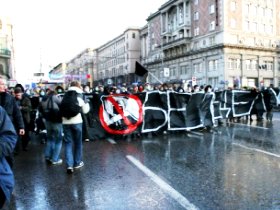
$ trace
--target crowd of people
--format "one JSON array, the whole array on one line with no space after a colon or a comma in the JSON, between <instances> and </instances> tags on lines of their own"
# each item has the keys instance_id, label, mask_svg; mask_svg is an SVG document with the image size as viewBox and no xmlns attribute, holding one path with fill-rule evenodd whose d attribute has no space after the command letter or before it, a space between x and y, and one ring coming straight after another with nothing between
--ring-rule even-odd
<instances>
[{"instance_id":1,"label":"crowd of people","mask_svg":"<svg viewBox=\"0 0 280 210\"><path fill-rule=\"evenodd\" d=\"M54 89L40 89L33 91L25 90L21 84L17 84L14 88L7 88L5 79L0 76L0 210L4 206L7 201L9 202L15 182L13 172L13 166L15 158L22 151L28 151L29 143L31 139L31 132L39 133L41 129L46 129L46 141L44 153L46 162L52 165L57 165L62 164L61 149L64 139L65 147L65 157L68 174L72 174L75 170L84 167L82 147L83 120L82 115L87 114L90 110L88 101L83 94L83 88L78 81L72 81L68 87L66 94L63 88L59 86ZM62 98L59 94L63 94Z\"/></svg>"},{"instance_id":2,"label":"crowd of people","mask_svg":"<svg viewBox=\"0 0 280 210\"><path fill-rule=\"evenodd\" d=\"M65 153L66 173L71 174L76 170L84 166L83 157L83 141L89 141L90 138L88 128L90 105L87 95L94 94L108 95L111 94L132 94L156 90L163 91L175 91L181 93L194 93L199 92L208 93L214 91L211 85L200 85L168 84L164 84L152 85L148 83L143 84L133 84L129 86L125 84L117 86L105 86L101 85L91 88L87 85L82 86L79 81L72 81L65 91L63 87L58 86L53 89L49 88L38 88L25 90L23 86L19 84L12 88L7 88L5 79L0 77L0 208L4 206L5 201L9 201L14 184L13 172L12 171L15 158L14 156L23 151L28 151L32 133L36 134L45 133L44 141L45 145L44 155L47 163L53 165L59 165L63 163L61 156L61 149L64 141ZM272 106L267 111L267 119L272 120ZM3 167L9 171L3 175ZM262 114L257 116L257 120L262 119ZM256 88L250 91L258 91ZM237 90L237 87L232 88Z\"/></svg>"}]
</instances>

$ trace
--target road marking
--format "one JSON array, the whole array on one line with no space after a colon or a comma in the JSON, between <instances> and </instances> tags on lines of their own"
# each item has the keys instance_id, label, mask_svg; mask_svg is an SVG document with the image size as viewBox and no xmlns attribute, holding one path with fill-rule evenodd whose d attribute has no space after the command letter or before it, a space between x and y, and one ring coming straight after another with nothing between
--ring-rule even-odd
<instances>
[{"instance_id":1,"label":"road marking","mask_svg":"<svg viewBox=\"0 0 280 210\"><path fill-rule=\"evenodd\" d=\"M115 140L111 138L107 138L106 140L112 144L117 144Z\"/></svg>"},{"instance_id":2,"label":"road marking","mask_svg":"<svg viewBox=\"0 0 280 210\"><path fill-rule=\"evenodd\" d=\"M230 122L230 124L244 125L244 126L257 128L264 129L269 129L269 128L258 126L251 125L240 123L238 123Z\"/></svg>"},{"instance_id":3,"label":"road marking","mask_svg":"<svg viewBox=\"0 0 280 210\"><path fill-rule=\"evenodd\" d=\"M183 195L178 192L168 184L165 182L159 177L135 158L133 156L127 155L126 158L131 162L139 169L144 173L162 189L162 190L173 198L182 206L186 209L191 210L197 210L198 208L187 200Z\"/></svg>"},{"instance_id":4,"label":"road marking","mask_svg":"<svg viewBox=\"0 0 280 210\"><path fill-rule=\"evenodd\" d=\"M188 132L191 134L194 134L200 136L204 136L204 134L199 132L193 131Z\"/></svg>"},{"instance_id":5,"label":"road marking","mask_svg":"<svg viewBox=\"0 0 280 210\"><path fill-rule=\"evenodd\" d=\"M246 149L255 151L259 152L272 156L279 158L280 158L280 155L279 155L269 152L259 149L253 148L248 147L237 143L234 143L232 144Z\"/></svg>"}]
</instances>

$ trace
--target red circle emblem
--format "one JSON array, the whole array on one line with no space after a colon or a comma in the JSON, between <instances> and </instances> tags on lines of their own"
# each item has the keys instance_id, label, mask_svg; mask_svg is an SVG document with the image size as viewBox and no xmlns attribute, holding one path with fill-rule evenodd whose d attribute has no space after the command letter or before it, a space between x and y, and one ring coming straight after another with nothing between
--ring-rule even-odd
<instances>
[{"instance_id":1,"label":"red circle emblem","mask_svg":"<svg viewBox=\"0 0 280 210\"><path fill-rule=\"evenodd\" d=\"M143 119L143 114L142 103L139 98L135 95L113 94L114 95L104 96L101 98L102 104L99 109L99 118L102 126L108 133L122 135L131 133L136 130L138 126L142 123Z\"/></svg>"}]
</instances>

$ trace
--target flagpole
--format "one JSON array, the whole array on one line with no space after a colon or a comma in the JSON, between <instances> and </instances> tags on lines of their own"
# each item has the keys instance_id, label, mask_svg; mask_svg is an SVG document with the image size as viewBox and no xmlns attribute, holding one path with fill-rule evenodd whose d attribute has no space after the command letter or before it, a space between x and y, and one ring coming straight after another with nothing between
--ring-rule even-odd
<instances>
[{"instance_id":1,"label":"flagpole","mask_svg":"<svg viewBox=\"0 0 280 210\"><path fill-rule=\"evenodd\" d=\"M156 80L161 84L163 84L163 82L161 81L154 75L150 72L147 73L149 74Z\"/></svg>"}]
</instances>

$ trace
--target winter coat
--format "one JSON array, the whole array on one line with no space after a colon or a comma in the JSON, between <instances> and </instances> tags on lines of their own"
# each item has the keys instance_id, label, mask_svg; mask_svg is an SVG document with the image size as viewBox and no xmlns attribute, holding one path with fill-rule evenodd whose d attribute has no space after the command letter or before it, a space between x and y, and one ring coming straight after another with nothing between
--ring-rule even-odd
<instances>
[{"instance_id":1,"label":"winter coat","mask_svg":"<svg viewBox=\"0 0 280 210\"><path fill-rule=\"evenodd\" d=\"M22 114L16 102L16 101L15 97L5 92L1 92L0 95L0 104L5 110L9 116L15 128L17 132L19 129L24 129L24 124Z\"/></svg>"},{"instance_id":2,"label":"winter coat","mask_svg":"<svg viewBox=\"0 0 280 210\"><path fill-rule=\"evenodd\" d=\"M62 119L62 123L65 124L76 124L83 123L82 117L80 112L77 115L69 119L68 119L64 117ZM90 110L90 107L88 102L84 100L80 97L78 96L77 98L79 105L81 108L83 114L87 114ZM83 92L80 88L76 87L71 87L67 90L70 91L75 91L79 94L83 94Z\"/></svg>"},{"instance_id":3,"label":"winter coat","mask_svg":"<svg viewBox=\"0 0 280 210\"><path fill-rule=\"evenodd\" d=\"M55 122L57 123L61 123L62 122L62 118L60 114L59 113L61 101L62 100L60 96L53 94L51 94L41 100L39 107L39 111L45 119L47 121L53 121L50 119L54 119L54 118L55 117ZM49 107L48 108L48 104L50 100L51 99L52 99L52 103L51 108L52 106L53 110L57 110L57 113L59 116L53 116L53 117L47 116L46 111Z\"/></svg>"},{"instance_id":4,"label":"winter coat","mask_svg":"<svg viewBox=\"0 0 280 210\"><path fill-rule=\"evenodd\" d=\"M31 100L27 97L29 96L23 96L22 100L19 101L19 106L22 108L20 109L22 114L23 119L27 126L28 125L30 124L30 115L31 117L30 113L32 109Z\"/></svg>"},{"instance_id":5,"label":"winter coat","mask_svg":"<svg viewBox=\"0 0 280 210\"><path fill-rule=\"evenodd\" d=\"M5 110L0 106L0 186L4 193L7 201L10 201L10 198L13 190L14 184L14 178L13 173L5 157L11 155L13 151L17 141L17 134L11 121Z\"/></svg>"}]
</instances>

